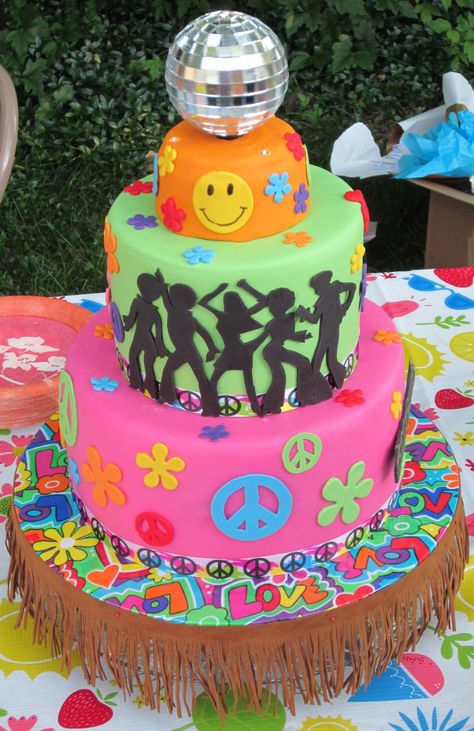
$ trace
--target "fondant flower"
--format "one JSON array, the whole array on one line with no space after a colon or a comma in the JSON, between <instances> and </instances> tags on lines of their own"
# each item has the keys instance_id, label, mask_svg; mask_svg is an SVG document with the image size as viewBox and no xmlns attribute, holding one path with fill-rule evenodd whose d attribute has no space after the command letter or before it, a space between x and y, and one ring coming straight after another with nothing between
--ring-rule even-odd
<instances>
[{"instance_id":1,"label":"fondant flower","mask_svg":"<svg viewBox=\"0 0 474 731\"><path fill-rule=\"evenodd\" d=\"M228 432L223 424L219 424L214 427L208 426L204 426L200 432L199 437L204 438L210 439L211 442L217 441L221 439L229 436L229 432Z\"/></svg>"},{"instance_id":2,"label":"fondant flower","mask_svg":"<svg viewBox=\"0 0 474 731\"><path fill-rule=\"evenodd\" d=\"M123 190L131 195L136 196L142 194L148 194L152 192L152 182L150 181L144 182L140 180L136 180L131 185L125 186Z\"/></svg>"},{"instance_id":3,"label":"fondant flower","mask_svg":"<svg viewBox=\"0 0 474 731\"><path fill-rule=\"evenodd\" d=\"M174 198L168 197L166 201L160 207L164 217L163 222L166 227L177 233L181 231L183 227L182 223L186 217L185 211L177 207Z\"/></svg>"},{"instance_id":4,"label":"fondant flower","mask_svg":"<svg viewBox=\"0 0 474 731\"><path fill-rule=\"evenodd\" d=\"M106 217L104 227L104 249L107 254L107 259L106 268L108 273L111 274L118 273L120 269L119 263L115 253L117 249L117 239L113 234L110 225Z\"/></svg>"},{"instance_id":5,"label":"fondant flower","mask_svg":"<svg viewBox=\"0 0 474 731\"><path fill-rule=\"evenodd\" d=\"M426 476L426 472L421 467L418 462L411 460L405 462L404 467L401 483L403 485L411 484L413 482L420 482L425 480Z\"/></svg>"},{"instance_id":6,"label":"fondant flower","mask_svg":"<svg viewBox=\"0 0 474 731\"><path fill-rule=\"evenodd\" d=\"M389 346L395 343L401 343L401 338L400 334L396 331L388 331L381 329L377 329L373 339L378 342L380 342L387 346Z\"/></svg>"},{"instance_id":7,"label":"fondant flower","mask_svg":"<svg viewBox=\"0 0 474 731\"><path fill-rule=\"evenodd\" d=\"M31 440L32 436L12 436L11 441L0 441L0 464L9 467L21 456L25 448Z\"/></svg>"},{"instance_id":8,"label":"fondant flower","mask_svg":"<svg viewBox=\"0 0 474 731\"><path fill-rule=\"evenodd\" d=\"M360 389L351 390L347 389L343 389L335 398L335 401L342 404L347 407L351 407L362 404L365 400L362 395L362 390Z\"/></svg>"},{"instance_id":9,"label":"fondant flower","mask_svg":"<svg viewBox=\"0 0 474 731\"><path fill-rule=\"evenodd\" d=\"M187 624L191 624L205 626L226 626L230 624L228 617L227 609L220 607L216 607L212 605L205 605L205 606L187 611L186 620Z\"/></svg>"},{"instance_id":10,"label":"fondant flower","mask_svg":"<svg viewBox=\"0 0 474 731\"><path fill-rule=\"evenodd\" d=\"M372 585L367 584L361 586L356 589L354 593L343 593L336 596L335 601L336 606L343 606L350 603L364 599L375 591Z\"/></svg>"},{"instance_id":11,"label":"fondant flower","mask_svg":"<svg viewBox=\"0 0 474 731\"><path fill-rule=\"evenodd\" d=\"M421 521L410 515L401 515L397 516L393 516L387 517L384 523L384 527L391 536L413 535L417 533L421 525Z\"/></svg>"},{"instance_id":12,"label":"fondant flower","mask_svg":"<svg viewBox=\"0 0 474 731\"><path fill-rule=\"evenodd\" d=\"M287 147L289 151L293 154L294 158L298 161L302 160L305 156L305 149L302 143L301 136L297 132L293 133L287 133L283 136L287 141Z\"/></svg>"},{"instance_id":13,"label":"fondant flower","mask_svg":"<svg viewBox=\"0 0 474 731\"><path fill-rule=\"evenodd\" d=\"M307 211L307 207L306 202L309 197L309 193L307 188L305 184L301 183L299 187L295 192L293 197L295 201L294 213L304 213Z\"/></svg>"},{"instance_id":14,"label":"fondant flower","mask_svg":"<svg viewBox=\"0 0 474 731\"><path fill-rule=\"evenodd\" d=\"M390 408L394 420L399 420L403 408L402 401L402 395L400 391L396 391L392 393L392 400Z\"/></svg>"},{"instance_id":15,"label":"fondant flower","mask_svg":"<svg viewBox=\"0 0 474 731\"><path fill-rule=\"evenodd\" d=\"M177 150L170 145L166 145L163 150L161 156L160 154L158 158L159 172L160 177L163 177L174 172L175 167L174 162L177 157Z\"/></svg>"},{"instance_id":16,"label":"fondant flower","mask_svg":"<svg viewBox=\"0 0 474 731\"><path fill-rule=\"evenodd\" d=\"M313 241L313 238L303 231L297 232L289 232L285 234L285 238L283 243L288 245L291 244L295 244L297 248L302 248L306 246Z\"/></svg>"},{"instance_id":17,"label":"fondant flower","mask_svg":"<svg viewBox=\"0 0 474 731\"><path fill-rule=\"evenodd\" d=\"M98 391L113 392L118 388L119 382L104 376L105 377L94 378L90 378L90 382L94 391Z\"/></svg>"},{"instance_id":18,"label":"fondant flower","mask_svg":"<svg viewBox=\"0 0 474 731\"><path fill-rule=\"evenodd\" d=\"M458 432L454 432L454 436L453 439L458 442L462 446L474 446L474 437L473 432L469 432L462 434Z\"/></svg>"},{"instance_id":19,"label":"fondant flower","mask_svg":"<svg viewBox=\"0 0 474 731\"><path fill-rule=\"evenodd\" d=\"M173 490L177 488L179 483L178 479L171 473L176 472L181 472L185 467L185 463L183 459L179 457L172 457L167 460L168 452L168 447L160 442L154 444L151 451L151 455L144 452L137 453L136 458L136 463L140 468L149 470L148 474L144 476L144 484L148 487L155 488L161 483L166 490Z\"/></svg>"},{"instance_id":20,"label":"fondant flower","mask_svg":"<svg viewBox=\"0 0 474 731\"><path fill-rule=\"evenodd\" d=\"M364 311L365 301L367 290L367 264L363 263L361 280L360 289L360 311L362 312Z\"/></svg>"},{"instance_id":21,"label":"fondant flower","mask_svg":"<svg viewBox=\"0 0 474 731\"><path fill-rule=\"evenodd\" d=\"M215 255L215 250L210 249L206 249L201 246L196 246L189 250L186 251L182 254L189 264L193 265L201 263L211 263Z\"/></svg>"},{"instance_id":22,"label":"fondant flower","mask_svg":"<svg viewBox=\"0 0 474 731\"><path fill-rule=\"evenodd\" d=\"M69 560L76 561L82 560L87 557L87 552L82 549L94 546L98 543L98 539L93 535L89 526L78 527L74 521L67 521L58 528L50 528L43 531L44 539L37 541L32 545L35 551L40 553L40 557L45 561L53 560L55 566L61 566Z\"/></svg>"},{"instance_id":23,"label":"fondant flower","mask_svg":"<svg viewBox=\"0 0 474 731\"><path fill-rule=\"evenodd\" d=\"M122 479L122 472L119 466L113 463L107 463L103 469L101 456L97 448L92 446L87 448L87 456L88 462L82 465L82 475L86 481L94 484L92 495L95 502L102 507L106 507L109 500L116 505L123 506L126 502L126 497L122 490L116 483Z\"/></svg>"},{"instance_id":24,"label":"fondant flower","mask_svg":"<svg viewBox=\"0 0 474 731\"><path fill-rule=\"evenodd\" d=\"M358 244L355 249L354 253L351 257L350 262L351 260L351 272L355 273L361 269L363 264L363 258L366 250L364 245Z\"/></svg>"},{"instance_id":25,"label":"fondant flower","mask_svg":"<svg viewBox=\"0 0 474 731\"><path fill-rule=\"evenodd\" d=\"M46 475L39 478L36 484L36 488L40 494L60 493L65 491L69 485L69 478L63 473L57 473L52 475Z\"/></svg>"},{"instance_id":26,"label":"fondant flower","mask_svg":"<svg viewBox=\"0 0 474 731\"><path fill-rule=\"evenodd\" d=\"M319 513L317 519L318 525L325 526L331 525L340 514L341 521L347 524L354 522L358 518L360 511L360 506L356 501L368 496L372 490L374 485L373 479L369 478L363 478L365 467L365 463L361 460L351 466L347 474L346 485L338 478L334 477L329 479L323 487L322 494L325 500L334 504L323 507Z\"/></svg>"},{"instance_id":27,"label":"fondant flower","mask_svg":"<svg viewBox=\"0 0 474 731\"><path fill-rule=\"evenodd\" d=\"M265 195L273 197L275 203L279 203L283 201L284 196L291 192L292 188L291 184L288 183L289 175L286 171L280 174L274 173L270 175L268 179L269 183L265 188Z\"/></svg>"},{"instance_id":28,"label":"fondant flower","mask_svg":"<svg viewBox=\"0 0 474 731\"><path fill-rule=\"evenodd\" d=\"M132 217L127 219L127 223L132 226L137 230L143 230L146 228L154 228L158 226L155 215L145 216L139 213Z\"/></svg>"},{"instance_id":29,"label":"fondant flower","mask_svg":"<svg viewBox=\"0 0 474 731\"><path fill-rule=\"evenodd\" d=\"M100 324L95 326L94 335L97 337L101 337L107 340L114 338L114 333L112 324L108 322L104 324Z\"/></svg>"},{"instance_id":30,"label":"fondant flower","mask_svg":"<svg viewBox=\"0 0 474 731\"><path fill-rule=\"evenodd\" d=\"M352 190L354 191L349 191L344 194L344 198L349 201L359 203L361 206L361 210L363 219L364 229L364 233L367 233L368 229L369 229L370 217L369 211L364 197L362 191L358 190Z\"/></svg>"},{"instance_id":31,"label":"fondant flower","mask_svg":"<svg viewBox=\"0 0 474 731\"><path fill-rule=\"evenodd\" d=\"M68 467L69 477L76 486L80 481L80 475L78 466L76 462L72 457L68 456Z\"/></svg>"}]
</instances>

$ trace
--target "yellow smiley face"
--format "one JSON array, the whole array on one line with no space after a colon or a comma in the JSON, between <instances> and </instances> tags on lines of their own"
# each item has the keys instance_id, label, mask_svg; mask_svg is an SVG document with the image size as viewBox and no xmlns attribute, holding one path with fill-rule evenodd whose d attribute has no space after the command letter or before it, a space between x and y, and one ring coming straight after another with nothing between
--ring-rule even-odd
<instances>
[{"instance_id":1,"label":"yellow smiley face","mask_svg":"<svg viewBox=\"0 0 474 731\"><path fill-rule=\"evenodd\" d=\"M254 204L252 191L248 184L238 175L224 171L213 171L202 175L195 184L193 192L193 207L199 221L209 230L220 233L233 232L243 227L252 215Z\"/></svg>"}]
</instances>

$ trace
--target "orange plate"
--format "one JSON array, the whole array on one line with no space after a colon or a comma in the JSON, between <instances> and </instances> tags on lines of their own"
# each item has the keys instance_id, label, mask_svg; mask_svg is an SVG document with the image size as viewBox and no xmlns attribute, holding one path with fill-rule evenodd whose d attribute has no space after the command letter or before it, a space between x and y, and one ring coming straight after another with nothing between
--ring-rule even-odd
<instances>
[{"instance_id":1,"label":"orange plate","mask_svg":"<svg viewBox=\"0 0 474 731\"><path fill-rule=\"evenodd\" d=\"M0 379L0 426L9 428L33 424L44 420L57 410L57 401L59 366L71 340L86 324L92 315L89 311L81 307L62 300L36 296L0 297ZM29 382L23 384L16 379L24 375Z\"/></svg>"}]
</instances>

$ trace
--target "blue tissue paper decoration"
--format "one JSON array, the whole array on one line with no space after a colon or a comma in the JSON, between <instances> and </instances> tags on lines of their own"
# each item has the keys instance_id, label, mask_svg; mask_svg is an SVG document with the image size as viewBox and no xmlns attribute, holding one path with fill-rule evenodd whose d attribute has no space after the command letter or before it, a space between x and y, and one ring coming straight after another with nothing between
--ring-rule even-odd
<instances>
[{"instance_id":1,"label":"blue tissue paper decoration","mask_svg":"<svg viewBox=\"0 0 474 731\"><path fill-rule=\"evenodd\" d=\"M411 154L402 156L399 161L400 172L394 177L399 178L422 178L431 175L440 175L458 177L469 177L474 175L474 114L468 111L462 111L458 113L451 112L447 121L435 126L422 136L411 133L403 135L401 142L408 148Z\"/></svg>"}]
</instances>

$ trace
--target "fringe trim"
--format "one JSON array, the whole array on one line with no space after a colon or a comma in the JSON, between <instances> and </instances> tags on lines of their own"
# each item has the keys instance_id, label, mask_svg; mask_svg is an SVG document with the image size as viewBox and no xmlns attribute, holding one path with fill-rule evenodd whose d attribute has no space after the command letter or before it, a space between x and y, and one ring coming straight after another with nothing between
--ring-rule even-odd
<instances>
[{"instance_id":1,"label":"fringe trim","mask_svg":"<svg viewBox=\"0 0 474 731\"><path fill-rule=\"evenodd\" d=\"M35 642L49 647L51 654L61 654L65 668L70 668L72 652L77 642L85 678L89 684L113 678L127 696L138 691L147 705L159 711L162 704L179 715L191 713L196 696L195 684L199 683L209 696L222 722L229 711L229 691L234 696L234 709L238 699L245 698L254 710L265 712L271 702L271 691L294 715L296 693L308 704L331 700L343 690L351 694L384 671L391 660L399 661L403 653L414 648L434 612L439 633L454 625L454 602L468 557L468 540L463 507L461 500L454 518L439 546L420 566L395 584L357 602L310 617L246 627L195 627L173 624L129 613L97 600L70 585L47 566L32 550L22 533L13 510L7 524L7 545L11 558L8 581L10 601L18 593L22 598L16 626L33 621Z\"/></svg>"}]
</instances>

